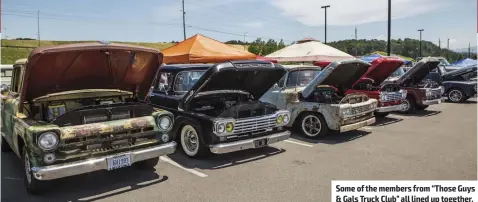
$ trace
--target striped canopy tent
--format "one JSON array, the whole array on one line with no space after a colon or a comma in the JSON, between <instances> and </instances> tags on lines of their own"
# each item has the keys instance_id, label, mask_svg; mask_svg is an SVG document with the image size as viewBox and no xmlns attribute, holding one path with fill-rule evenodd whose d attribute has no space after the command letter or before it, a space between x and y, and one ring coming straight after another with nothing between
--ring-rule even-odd
<instances>
[{"instance_id":1,"label":"striped canopy tent","mask_svg":"<svg viewBox=\"0 0 478 202\"><path fill-rule=\"evenodd\" d=\"M468 58L461 60L454 63L451 65L464 67L468 66L477 65L477 60L472 59Z\"/></svg>"},{"instance_id":2,"label":"striped canopy tent","mask_svg":"<svg viewBox=\"0 0 478 202\"><path fill-rule=\"evenodd\" d=\"M354 58L354 57L342 51L322 43L316 40L309 38L299 41L295 44L291 45L265 56L268 59L272 59L276 60L280 62L314 62L318 61L331 62L338 60L343 60L350 59Z\"/></svg>"},{"instance_id":3,"label":"striped canopy tent","mask_svg":"<svg viewBox=\"0 0 478 202\"><path fill-rule=\"evenodd\" d=\"M234 60L252 60L256 59L256 55L244 50L240 49L234 47L211 38L198 34L197 34L173 46L168 48L161 51L164 56L164 63L169 64L192 63L216 63Z\"/></svg>"}]
</instances>

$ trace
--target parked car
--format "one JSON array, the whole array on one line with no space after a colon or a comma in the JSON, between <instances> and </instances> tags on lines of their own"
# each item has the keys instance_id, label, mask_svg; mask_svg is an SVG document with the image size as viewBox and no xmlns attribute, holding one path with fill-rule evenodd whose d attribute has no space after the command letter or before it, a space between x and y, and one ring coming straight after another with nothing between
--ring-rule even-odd
<instances>
[{"instance_id":1,"label":"parked car","mask_svg":"<svg viewBox=\"0 0 478 202\"><path fill-rule=\"evenodd\" d=\"M422 110L427 108L428 106L436 104L440 104L442 101L441 95L444 93L444 87L439 85L438 83L430 80L424 80L427 74L437 68L440 62L437 58L428 57L423 59L416 63L414 67L405 72L401 69L397 70L394 74L383 83L386 84L398 84L402 89L407 90L407 96L403 103L403 106L400 112L405 113L410 113L416 110Z\"/></svg>"},{"instance_id":2,"label":"parked car","mask_svg":"<svg viewBox=\"0 0 478 202\"><path fill-rule=\"evenodd\" d=\"M290 121L290 111L282 110L271 104L260 102L259 98L287 72L281 65L263 61L233 61L211 65L204 64L196 65L183 64L162 66L159 70L153 90L149 97L149 101L153 106L164 108L173 112L176 118L172 133L175 139L179 142L185 154L192 158L206 156L212 153L221 154L242 150L263 147L290 138L290 132L283 127Z\"/></svg>"},{"instance_id":3,"label":"parked car","mask_svg":"<svg viewBox=\"0 0 478 202\"><path fill-rule=\"evenodd\" d=\"M366 94L369 98L373 98L378 100L378 106L375 112L375 117L383 117L387 116L390 112L395 111L401 110L403 100L406 98L407 92L406 90L402 90L398 84L390 83L383 83L391 74L403 65L403 60L391 58L383 57L372 61L372 65L359 81L357 81L351 89L347 90L345 94L360 93Z\"/></svg>"},{"instance_id":4,"label":"parked car","mask_svg":"<svg viewBox=\"0 0 478 202\"><path fill-rule=\"evenodd\" d=\"M457 103L463 102L472 97L476 97L477 91L477 83L476 79L477 73L477 65L472 65L474 66L463 67L459 69L451 71L447 71L443 66L439 66L437 69L435 69L426 76L425 79L429 79L434 81L442 85L445 89L444 97L445 95L450 102Z\"/></svg>"},{"instance_id":5,"label":"parked car","mask_svg":"<svg viewBox=\"0 0 478 202\"><path fill-rule=\"evenodd\" d=\"M305 137L314 138L328 134L330 129L342 132L353 130L375 123L375 118L373 114L377 106L377 100L368 98L367 94L361 93L356 93L345 95L346 90L351 88L367 71L370 66L369 63L356 59L330 63L322 72L317 66L298 66L288 68L288 73L261 98L261 100L275 105L281 108L291 111L290 121L288 127L294 126L300 130Z\"/></svg>"},{"instance_id":6,"label":"parked car","mask_svg":"<svg viewBox=\"0 0 478 202\"><path fill-rule=\"evenodd\" d=\"M2 152L12 151L24 161L24 183L28 192L34 194L42 192L50 180L102 170L113 170L133 165L139 168L151 169L157 164L160 156L175 152L176 145L168 133L173 124L173 114L167 111L154 108L139 100L144 100L158 68L162 61L162 54L156 50L137 46L99 43L84 43L34 49L28 58L19 60L14 64L11 88L6 97L2 97L1 148Z\"/></svg>"}]
</instances>

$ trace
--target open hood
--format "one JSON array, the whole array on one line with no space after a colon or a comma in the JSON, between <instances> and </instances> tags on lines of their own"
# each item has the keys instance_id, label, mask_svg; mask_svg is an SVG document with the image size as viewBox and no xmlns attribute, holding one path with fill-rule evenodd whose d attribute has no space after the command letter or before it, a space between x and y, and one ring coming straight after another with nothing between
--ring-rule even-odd
<instances>
[{"instance_id":1,"label":"open hood","mask_svg":"<svg viewBox=\"0 0 478 202\"><path fill-rule=\"evenodd\" d=\"M309 97L318 85L328 85L336 87L342 93L349 89L366 73L370 66L370 64L361 60L354 59L352 60L337 61L330 64L325 68L306 86L302 92L302 97Z\"/></svg>"},{"instance_id":2,"label":"open hood","mask_svg":"<svg viewBox=\"0 0 478 202\"><path fill-rule=\"evenodd\" d=\"M181 109L187 109L187 106L198 94L207 92L218 91L216 92L225 91L241 91L246 92L252 95L254 99L259 100L279 79L285 75L286 71L281 65L269 62L252 60L254 61L234 61L217 64L209 68L203 75L183 97L179 107Z\"/></svg>"},{"instance_id":3,"label":"open hood","mask_svg":"<svg viewBox=\"0 0 478 202\"><path fill-rule=\"evenodd\" d=\"M387 79L390 75L404 64L403 60L397 59L398 58L393 58L381 57L371 62L372 65L362 78L368 78L373 79L376 84L380 84Z\"/></svg>"},{"instance_id":4,"label":"open hood","mask_svg":"<svg viewBox=\"0 0 478 202\"><path fill-rule=\"evenodd\" d=\"M135 93L140 98L146 96L158 68L162 62L162 54L157 50L138 46L118 44L102 43L83 43L79 44L72 44L41 48L34 49L28 58L25 69L23 86L21 92L21 102L32 100L38 97L53 93L75 90L90 89L116 89L128 91Z\"/></svg>"},{"instance_id":5,"label":"open hood","mask_svg":"<svg viewBox=\"0 0 478 202\"><path fill-rule=\"evenodd\" d=\"M432 71L437 68L440 62L437 58L431 57L426 57L421 60L413 67L407 71L396 81L399 84L418 84Z\"/></svg>"},{"instance_id":6,"label":"open hood","mask_svg":"<svg viewBox=\"0 0 478 202\"><path fill-rule=\"evenodd\" d=\"M462 68L455 70L446 72L442 74L442 78L445 82L447 80L451 80L453 79L457 76L459 76L473 72L476 72L477 70L477 65L473 65L473 66L462 67Z\"/></svg>"}]
</instances>

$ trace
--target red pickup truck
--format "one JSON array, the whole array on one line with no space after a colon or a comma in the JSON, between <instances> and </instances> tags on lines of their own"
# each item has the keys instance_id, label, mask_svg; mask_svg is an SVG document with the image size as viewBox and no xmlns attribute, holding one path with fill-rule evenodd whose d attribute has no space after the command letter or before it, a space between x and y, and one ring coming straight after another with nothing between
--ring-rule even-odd
<instances>
[{"instance_id":1,"label":"red pickup truck","mask_svg":"<svg viewBox=\"0 0 478 202\"><path fill-rule=\"evenodd\" d=\"M388 78L391 74L401 66L405 63L400 59L388 57L381 57L371 62L372 66L368 70L362 77L361 79L357 81L351 89L347 90L345 94L358 93L362 93L366 94L369 98L373 98L378 100L377 110L375 112L375 117L383 117L387 116L390 112L395 111L399 111L403 107L402 104L403 100L406 99L407 92L406 90L402 90L398 84L382 84L382 82Z\"/></svg>"}]
</instances>

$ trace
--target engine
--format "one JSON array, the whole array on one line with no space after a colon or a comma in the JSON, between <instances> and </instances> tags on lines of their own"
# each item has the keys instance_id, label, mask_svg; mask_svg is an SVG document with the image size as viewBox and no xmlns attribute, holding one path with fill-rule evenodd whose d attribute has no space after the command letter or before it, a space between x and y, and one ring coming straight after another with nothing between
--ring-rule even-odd
<instances>
[{"instance_id":1,"label":"engine","mask_svg":"<svg viewBox=\"0 0 478 202\"><path fill-rule=\"evenodd\" d=\"M275 106L271 104L255 100L250 97L249 94L237 93L230 93L226 94L213 94L199 97L194 99L193 103L190 104L192 110L199 113L205 114L212 117L221 117L234 118L236 119L252 117L274 114L277 110Z\"/></svg>"},{"instance_id":2,"label":"engine","mask_svg":"<svg viewBox=\"0 0 478 202\"><path fill-rule=\"evenodd\" d=\"M30 111L35 119L40 120L60 126L70 126L109 121L113 120L126 119L151 115L153 111L153 108L144 103L137 102L132 98L121 96L114 96L110 97L96 97L72 99L65 99L52 101L38 102L30 107Z\"/></svg>"},{"instance_id":3,"label":"engine","mask_svg":"<svg viewBox=\"0 0 478 202\"><path fill-rule=\"evenodd\" d=\"M314 91L310 97L304 98L300 95L300 99L308 102L314 102L328 104L338 104L343 97L339 95L338 96L337 90L335 87L329 86L318 86Z\"/></svg>"}]
</instances>

